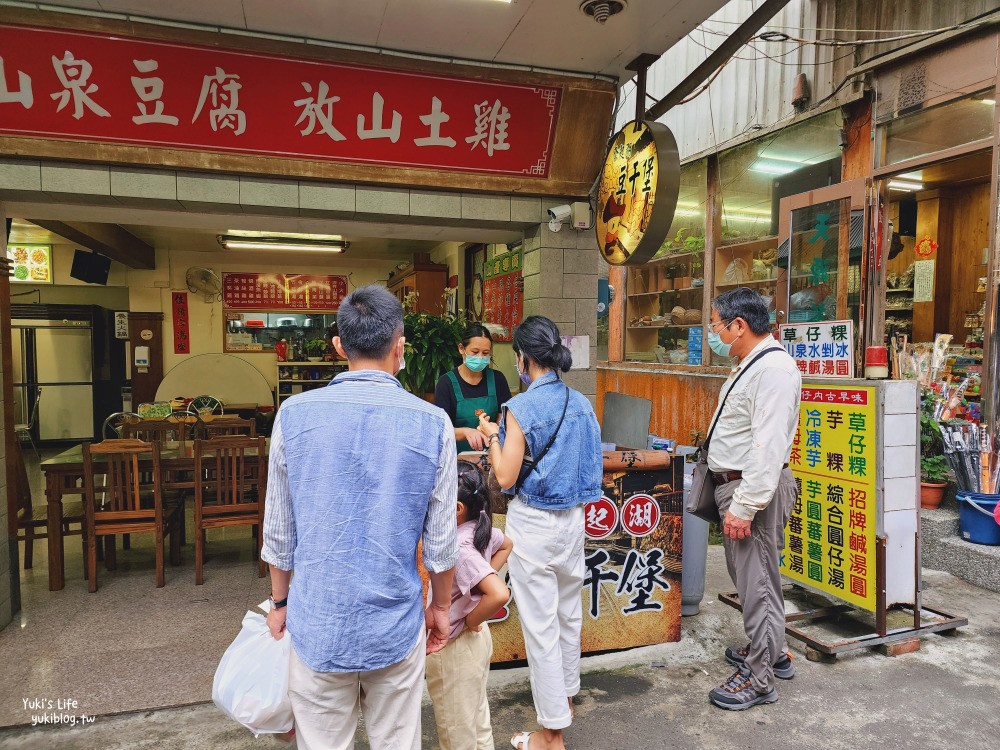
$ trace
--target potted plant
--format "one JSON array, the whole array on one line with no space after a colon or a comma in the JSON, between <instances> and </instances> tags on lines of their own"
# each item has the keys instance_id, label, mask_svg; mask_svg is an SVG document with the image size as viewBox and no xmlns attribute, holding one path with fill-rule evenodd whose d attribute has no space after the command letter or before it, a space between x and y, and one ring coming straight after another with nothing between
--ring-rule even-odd
<instances>
[{"instance_id":1,"label":"potted plant","mask_svg":"<svg viewBox=\"0 0 1000 750\"><path fill-rule=\"evenodd\" d=\"M949 477L949 468L943 453L943 442L941 437L940 426L933 416L933 400L926 397L922 399L920 421L921 432L920 436L921 446L920 466L921 470L921 508L936 509L942 501Z\"/></svg>"},{"instance_id":2,"label":"potted plant","mask_svg":"<svg viewBox=\"0 0 1000 750\"><path fill-rule=\"evenodd\" d=\"M305 342L303 349L309 362L321 362L326 353L329 345L325 339L321 338L315 338Z\"/></svg>"},{"instance_id":3,"label":"potted plant","mask_svg":"<svg viewBox=\"0 0 1000 750\"><path fill-rule=\"evenodd\" d=\"M921 508L937 509L942 501L949 477L949 467L943 455L921 457Z\"/></svg>"},{"instance_id":4,"label":"potted plant","mask_svg":"<svg viewBox=\"0 0 1000 750\"><path fill-rule=\"evenodd\" d=\"M405 355L405 368L396 375L406 389L431 401L438 379L445 373L457 366L462 361L458 349L466 322L462 315L447 314L439 316L426 313L409 312L404 315Z\"/></svg>"}]
</instances>

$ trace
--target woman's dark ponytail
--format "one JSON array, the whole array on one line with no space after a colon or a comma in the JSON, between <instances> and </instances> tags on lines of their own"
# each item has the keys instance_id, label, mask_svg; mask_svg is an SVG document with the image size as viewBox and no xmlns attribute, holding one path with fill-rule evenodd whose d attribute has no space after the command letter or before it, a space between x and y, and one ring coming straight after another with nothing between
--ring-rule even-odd
<instances>
[{"instance_id":1,"label":"woman's dark ponytail","mask_svg":"<svg viewBox=\"0 0 1000 750\"><path fill-rule=\"evenodd\" d=\"M466 508L466 516L469 521L475 518L475 528L473 536L473 545L481 554L485 555L492 535L492 523L490 511L489 492L486 479L479 467L469 461L458 460L458 501L463 503Z\"/></svg>"},{"instance_id":2,"label":"woman's dark ponytail","mask_svg":"<svg viewBox=\"0 0 1000 750\"><path fill-rule=\"evenodd\" d=\"M572 355L568 348L562 344L558 327L553 321L543 316L534 315L526 318L515 328L513 338L513 350L542 367L556 371L568 372L572 365Z\"/></svg>"}]
</instances>

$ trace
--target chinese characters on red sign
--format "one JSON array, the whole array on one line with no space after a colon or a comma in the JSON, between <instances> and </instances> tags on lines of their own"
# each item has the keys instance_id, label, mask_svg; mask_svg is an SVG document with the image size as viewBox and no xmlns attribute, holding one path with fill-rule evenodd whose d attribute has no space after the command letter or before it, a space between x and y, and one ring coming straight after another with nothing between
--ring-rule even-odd
<instances>
[{"instance_id":1,"label":"chinese characters on red sign","mask_svg":"<svg viewBox=\"0 0 1000 750\"><path fill-rule=\"evenodd\" d=\"M585 534L590 539L599 540L610 536L617 528L619 517L618 507L607 496L602 496L599 500L590 502L585 505Z\"/></svg>"},{"instance_id":2,"label":"chinese characters on red sign","mask_svg":"<svg viewBox=\"0 0 1000 750\"><path fill-rule=\"evenodd\" d=\"M189 322L188 292L172 292L172 318L175 354L190 354Z\"/></svg>"},{"instance_id":3,"label":"chinese characters on red sign","mask_svg":"<svg viewBox=\"0 0 1000 750\"><path fill-rule=\"evenodd\" d=\"M513 250L496 256L484 264L483 308L483 317L484 321L502 326L502 332L494 335L494 340L508 342L512 340L513 330L521 321L523 308L522 247L517 247Z\"/></svg>"},{"instance_id":4,"label":"chinese characters on red sign","mask_svg":"<svg viewBox=\"0 0 1000 750\"><path fill-rule=\"evenodd\" d=\"M118 37L108 35L0 25L0 133L257 154L547 178L560 95L559 89L464 79Z\"/></svg>"},{"instance_id":5,"label":"chinese characters on red sign","mask_svg":"<svg viewBox=\"0 0 1000 750\"><path fill-rule=\"evenodd\" d=\"M337 311L340 303L347 294L347 279L343 276L332 276L243 273L224 273L222 277L223 308L231 309Z\"/></svg>"}]
</instances>

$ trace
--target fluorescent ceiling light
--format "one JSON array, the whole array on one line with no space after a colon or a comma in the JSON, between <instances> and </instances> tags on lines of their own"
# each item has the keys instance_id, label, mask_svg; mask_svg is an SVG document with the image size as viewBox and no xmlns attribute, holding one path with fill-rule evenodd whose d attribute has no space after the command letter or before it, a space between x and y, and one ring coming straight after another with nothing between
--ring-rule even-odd
<instances>
[{"instance_id":1,"label":"fluorescent ceiling light","mask_svg":"<svg viewBox=\"0 0 1000 750\"><path fill-rule=\"evenodd\" d=\"M311 242L314 241L330 241L339 242L344 240L344 236L337 234L316 234L296 232L276 232L237 230L227 230L225 236L235 239L289 239L296 242L301 241Z\"/></svg>"},{"instance_id":2,"label":"fluorescent ceiling light","mask_svg":"<svg viewBox=\"0 0 1000 750\"><path fill-rule=\"evenodd\" d=\"M921 190L924 188L923 183L901 180L890 180L889 184L889 188L892 189L910 192Z\"/></svg>"},{"instance_id":3,"label":"fluorescent ceiling light","mask_svg":"<svg viewBox=\"0 0 1000 750\"><path fill-rule=\"evenodd\" d=\"M988 98L984 98L979 100L982 104L994 105L996 100Z\"/></svg>"},{"instance_id":4,"label":"fluorescent ceiling light","mask_svg":"<svg viewBox=\"0 0 1000 750\"><path fill-rule=\"evenodd\" d=\"M675 216L701 216L702 212L696 210L688 209L677 209L673 212Z\"/></svg>"},{"instance_id":5,"label":"fluorescent ceiling light","mask_svg":"<svg viewBox=\"0 0 1000 750\"><path fill-rule=\"evenodd\" d=\"M767 174L778 175L784 175L795 171L795 167L773 163L758 161L751 166L751 171Z\"/></svg>"},{"instance_id":6,"label":"fluorescent ceiling light","mask_svg":"<svg viewBox=\"0 0 1000 750\"><path fill-rule=\"evenodd\" d=\"M271 237L249 238L235 236L219 235L217 238L220 245L229 250L269 250L283 252L324 252L343 253L351 244L343 239L322 241L297 238Z\"/></svg>"}]
</instances>

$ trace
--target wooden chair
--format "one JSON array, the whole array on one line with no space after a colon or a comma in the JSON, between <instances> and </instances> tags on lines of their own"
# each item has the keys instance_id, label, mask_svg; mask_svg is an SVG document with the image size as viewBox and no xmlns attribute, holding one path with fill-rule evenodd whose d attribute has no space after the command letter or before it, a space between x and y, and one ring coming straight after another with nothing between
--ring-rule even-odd
<instances>
[{"instance_id":1,"label":"wooden chair","mask_svg":"<svg viewBox=\"0 0 1000 750\"><path fill-rule=\"evenodd\" d=\"M102 439L121 439L122 435L124 424L131 422L138 422L142 419L138 414L131 412L117 412L108 416L104 421L102 428Z\"/></svg>"},{"instance_id":2,"label":"wooden chair","mask_svg":"<svg viewBox=\"0 0 1000 750\"><path fill-rule=\"evenodd\" d=\"M122 426L122 437L126 439L135 439L143 442L160 443L171 441L179 441L190 434L191 425L181 421L166 419L144 419L136 422L126 421Z\"/></svg>"},{"instance_id":3,"label":"wooden chair","mask_svg":"<svg viewBox=\"0 0 1000 750\"><path fill-rule=\"evenodd\" d=\"M24 570L33 568L33 544L36 539L47 539L47 517L35 518L30 487L22 448L19 442L13 442L16 460L16 469L9 486L8 491L15 493L17 511L16 516L17 525L16 540L25 542L23 564ZM86 541L84 530L86 519L82 501L63 503L63 522L61 532L62 536L80 535L83 543L84 559L86 563ZM78 525L75 529L70 527Z\"/></svg>"},{"instance_id":4,"label":"wooden chair","mask_svg":"<svg viewBox=\"0 0 1000 750\"><path fill-rule=\"evenodd\" d=\"M194 444L195 475L199 479L195 484L195 543L196 585L204 583L204 571L205 529L237 525L256 526L256 553L259 577L266 575L266 565L259 555L262 544L267 469L265 437L222 436L207 440L196 440ZM248 451L256 449L256 457L249 461Z\"/></svg>"},{"instance_id":5,"label":"wooden chair","mask_svg":"<svg viewBox=\"0 0 1000 750\"><path fill-rule=\"evenodd\" d=\"M114 568L114 534L153 533L155 537L156 587L164 587L164 566L163 545L165 534L170 536L170 557L172 566L180 563L180 529L183 522L183 503L163 501L161 482L159 444L130 439L112 440L83 445L85 532L87 547L87 566L90 593L97 591L97 538L104 535L108 548L105 554L107 567ZM147 455L152 464L152 486L140 483L139 460ZM104 485L95 484L95 456L104 457L104 462L97 464L97 470L103 474Z\"/></svg>"},{"instance_id":6,"label":"wooden chair","mask_svg":"<svg viewBox=\"0 0 1000 750\"><path fill-rule=\"evenodd\" d=\"M215 437L241 435L249 437L256 437L256 421L252 419L244 419L234 416L228 416L215 417L208 421L204 421L200 418L195 429L196 437L204 439L210 439Z\"/></svg>"}]
</instances>

